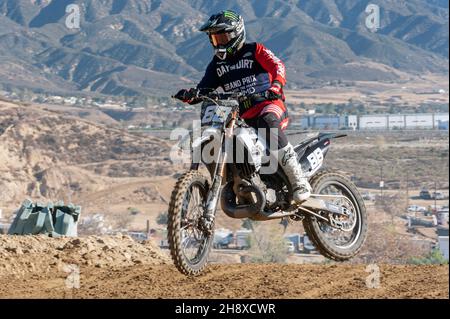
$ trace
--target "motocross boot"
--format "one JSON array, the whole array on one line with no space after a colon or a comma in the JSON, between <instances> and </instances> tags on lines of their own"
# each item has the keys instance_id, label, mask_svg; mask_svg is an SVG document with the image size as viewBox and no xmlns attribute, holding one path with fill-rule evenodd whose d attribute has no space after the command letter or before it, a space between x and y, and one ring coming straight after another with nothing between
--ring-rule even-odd
<instances>
[{"instance_id":1,"label":"motocross boot","mask_svg":"<svg viewBox=\"0 0 450 319\"><path fill-rule=\"evenodd\" d=\"M311 196L311 187L306 177L305 177L300 164L297 158L296 152L294 150L293 146L289 143L287 146L277 151L273 152L277 159L284 172L288 178L293 190L293 199L296 204L300 204Z\"/></svg>"}]
</instances>

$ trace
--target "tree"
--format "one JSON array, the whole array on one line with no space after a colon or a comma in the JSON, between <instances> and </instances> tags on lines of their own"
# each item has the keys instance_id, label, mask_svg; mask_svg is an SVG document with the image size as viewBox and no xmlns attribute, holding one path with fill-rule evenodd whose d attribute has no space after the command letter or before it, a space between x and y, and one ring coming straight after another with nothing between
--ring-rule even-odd
<instances>
[{"instance_id":1,"label":"tree","mask_svg":"<svg viewBox=\"0 0 450 319\"><path fill-rule=\"evenodd\" d=\"M288 255L283 236L280 228L272 224L261 224L254 227L254 230L250 238L250 248L249 253L251 262L260 263L285 263Z\"/></svg>"},{"instance_id":2,"label":"tree","mask_svg":"<svg viewBox=\"0 0 450 319\"><path fill-rule=\"evenodd\" d=\"M432 251L423 257L414 257L412 258L407 262L417 265L431 264L448 265L448 260L446 260L439 249L433 249Z\"/></svg>"},{"instance_id":3,"label":"tree","mask_svg":"<svg viewBox=\"0 0 450 319\"><path fill-rule=\"evenodd\" d=\"M168 213L166 212L162 212L157 216L157 220L156 220L158 225L167 225L168 221Z\"/></svg>"},{"instance_id":4,"label":"tree","mask_svg":"<svg viewBox=\"0 0 450 319\"><path fill-rule=\"evenodd\" d=\"M117 214L119 215L115 217L116 224L116 228L121 229L127 229L131 223L133 219L133 218L131 215L127 214Z\"/></svg>"},{"instance_id":5,"label":"tree","mask_svg":"<svg viewBox=\"0 0 450 319\"><path fill-rule=\"evenodd\" d=\"M250 230L253 230L253 221L247 218L248 219L244 219L241 226L242 228Z\"/></svg>"},{"instance_id":6,"label":"tree","mask_svg":"<svg viewBox=\"0 0 450 319\"><path fill-rule=\"evenodd\" d=\"M386 195L381 198L379 197L378 196L375 202L375 206L390 216L392 225L394 222L394 218L397 216L401 216L406 210L405 204L400 195L399 194L395 194L390 196Z\"/></svg>"},{"instance_id":7,"label":"tree","mask_svg":"<svg viewBox=\"0 0 450 319\"><path fill-rule=\"evenodd\" d=\"M285 218L281 219L281 220L279 224L283 226L283 233L285 233L287 228L289 224L289 220L288 218Z\"/></svg>"}]
</instances>

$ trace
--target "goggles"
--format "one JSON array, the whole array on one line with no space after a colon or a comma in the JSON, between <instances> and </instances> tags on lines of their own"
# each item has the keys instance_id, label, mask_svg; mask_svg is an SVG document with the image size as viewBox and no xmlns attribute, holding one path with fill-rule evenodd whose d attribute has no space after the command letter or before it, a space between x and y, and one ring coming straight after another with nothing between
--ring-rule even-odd
<instances>
[{"instance_id":1,"label":"goggles","mask_svg":"<svg viewBox=\"0 0 450 319\"><path fill-rule=\"evenodd\" d=\"M235 36L234 32L230 32L232 33L219 33L211 34L209 35L211 43L212 43L214 47L222 46L228 44Z\"/></svg>"}]
</instances>

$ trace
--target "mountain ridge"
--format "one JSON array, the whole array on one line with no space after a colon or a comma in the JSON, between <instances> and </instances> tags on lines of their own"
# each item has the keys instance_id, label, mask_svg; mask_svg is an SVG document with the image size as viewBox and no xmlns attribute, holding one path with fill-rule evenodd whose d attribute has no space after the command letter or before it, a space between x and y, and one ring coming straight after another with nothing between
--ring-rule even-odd
<instances>
[{"instance_id":1,"label":"mountain ridge","mask_svg":"<svg viewBox=\"0 0 450 319\"><path fill-rule=\"evenodd\" d=\"M286 64L289 88L294 89L312 83L318 83L332 79L351 81L365 73L370 80L389 81L398 79L396 72L390 72L384 67L377 70L363 67L366 60L411 74L448 72L448 4L444 1L434 0L390 1L386 0L370 1L380 6L380 30L373 34L365 26L367 0L321 0L229 1L225 4L218 0L107 0L100 2L92 0L34 0L0 0L0 89L11 90L26 88L36 92L67 94L75 93L132 96L165 96L176 88L193 84L199 80L213 53L207 38L196 29L212 13L228 8L236 10L244 16L248 30L248 40L263 43L275 52ZM67 4L77 4L81 12L81 30L71 30L65 27ZM346 66L355 62L351 69Z\"/></svg>"}]
</instances>

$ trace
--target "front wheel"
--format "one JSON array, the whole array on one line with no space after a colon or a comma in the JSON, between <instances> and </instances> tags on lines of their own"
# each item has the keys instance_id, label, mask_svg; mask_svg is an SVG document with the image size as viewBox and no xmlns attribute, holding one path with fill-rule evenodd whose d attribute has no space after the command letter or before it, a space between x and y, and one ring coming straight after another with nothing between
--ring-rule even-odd
<instances>
[{"instance_id":1,"label":"front wheel","mask_svg":"<svg viewBox=\"0 0 450 319\"><path fill-rule=\"evenodd\" d=\"M196 276L202 272L206 266L208 257L213 241L214 236L213 232L207 235L201 230L200 223L205 209L209 187L207 180L202 174L197 171L189 171L180 177L172 193L168 213L168 239L171 255L177 269L185 275Z\"/></svg>"},{"instance_id":2,"label":"front wheel","mask_svg":"<svg viewBox=\"0 0 450 319\"><path fill-rule=\"evenodd\" d=\"M359 252L363 245L367 236L368 226L366 208L363 200L356 186L346 177L338 172L328 171L324 171L319 173L310 180L313 194L332 195L343 195L346 200L338 200L334 204L345 207L348 214L346 217L338 216L332 216L335 222L340 224L341 228L333 227L327 223L313 216L307 216L303 221L304 229L314 245L325 257L338 261L344 261L353 257Z\"/></svg>"}]
</instances>

